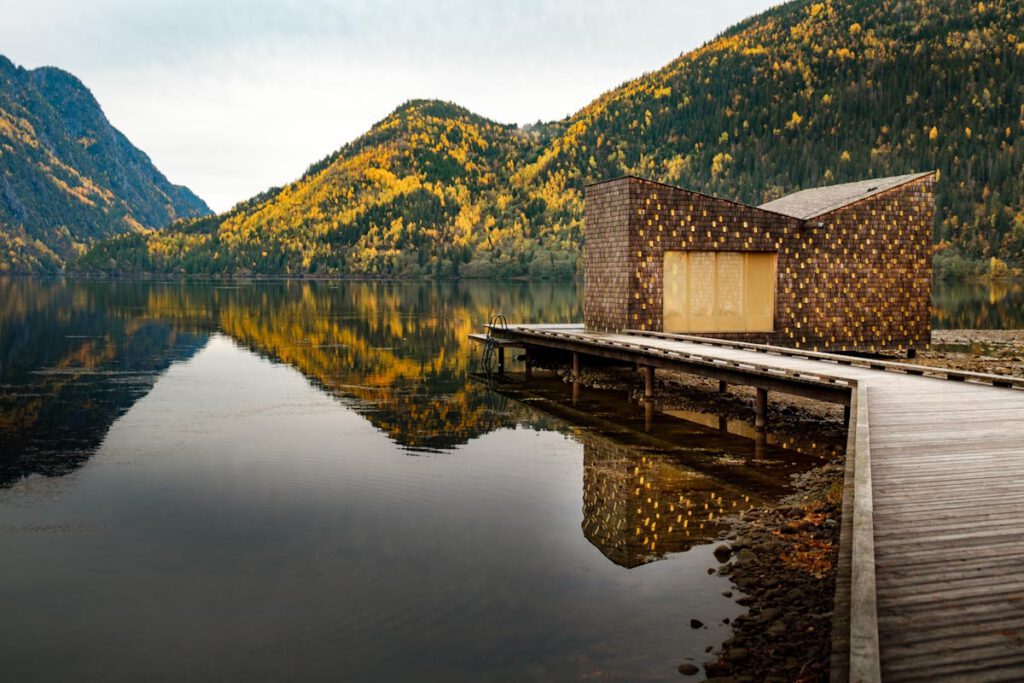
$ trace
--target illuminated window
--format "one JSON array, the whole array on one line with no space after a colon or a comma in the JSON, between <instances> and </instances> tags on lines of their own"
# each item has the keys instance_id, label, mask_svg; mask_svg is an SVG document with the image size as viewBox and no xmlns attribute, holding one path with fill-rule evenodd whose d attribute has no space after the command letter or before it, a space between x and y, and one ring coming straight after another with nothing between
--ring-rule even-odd
<instances>
[{"instance_id":1,"label":"illuminated window","mask_svg":"<svg viewBox=\"0 0 1024 683\"><path fill-rule=\"evenodd\" d=\"M685 333L706 332L773 332L777 254L762 252L698 251L667 251L664 256L664 331Z\"/></svg>"}]
</instances>

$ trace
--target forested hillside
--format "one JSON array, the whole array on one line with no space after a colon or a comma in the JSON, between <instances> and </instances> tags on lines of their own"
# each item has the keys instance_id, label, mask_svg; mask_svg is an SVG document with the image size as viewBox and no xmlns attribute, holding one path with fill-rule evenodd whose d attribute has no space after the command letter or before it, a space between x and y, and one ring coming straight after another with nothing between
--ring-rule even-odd
<instances>
[{"instance_id":1,"label":"forested hillside","mask_svg":"<svg viewBox=\"0 0 1024 683\"><path fill-rule=\"evenodd\" d=\"M210 209L187 188L173 185L155 168L148 157L111 126L90 91L75 76L51 67L25 71L0 55L0 272L43 272L59 270L66 260L76 257L95 241L121 233L142 231L163 226L179 218L208 214Z\"/></svg>"},{"instance_id":2,"label":"forested hillside","mask_svg":"<svg viewBox=\"0 0 1024 683\"><path fill-rule=\"evenodd\" d=\"M823 2L797 0L747 20L701 48L608 93L565 121L523 129L492 123L450 104L418 101L406 104L362 137L313 167L298 181L254 199L218 218L182 223L148 237L135 236L101 244L78 264L82 270L223 273L399 275L565 275L574 267L581 246L582 188L586 183L630 173L756 204L800 188L938 168L936 239L939 268L956 274L993 255L1020 264L1024 253L1024 0L969 2L962 0L862 0Z\"/></svg>"},{"instance_id":3,"label":"forested hillside","mask_svg":"<svg viewBox=\"0 0 1024 683\"><path fill-rule=\"evenodd\" d=\"M362 137L311 167L301 180L244 202L224 215L182 222L155 235L135 235L101 244L79 264L79 268L166 272L253 274L284 273L344 274L351 273L447 276L474 269L474 255L505 269L510 276L520 273L539 240L561 254L567 274L578 246L570 238L559 242L544 238L551 230L528 205L525 209L538 217L536 230L522 229L516 212L524 209L523 197L511 194L510 179L547 141L542 130L525 130L488 121L454 105L430 100L406 103Z\"/></svg>"}]
</instances>

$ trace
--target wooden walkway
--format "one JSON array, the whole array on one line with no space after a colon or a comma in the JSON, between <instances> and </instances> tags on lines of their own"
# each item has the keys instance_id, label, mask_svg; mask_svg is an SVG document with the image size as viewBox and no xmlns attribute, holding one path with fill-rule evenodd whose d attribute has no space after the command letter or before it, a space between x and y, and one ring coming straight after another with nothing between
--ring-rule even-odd
<instances>
[{"instance_id":1,"label":"wooden walkway","mask_svg":"<svg viewBox=\"0 0 1024 683\"><path fill-rule=\"evenodd\" d=\"M501 336L528 349L568 352L634 362L652 367L675 367L712 377L729 372L730 381L765 386L772 375L783 380L772 389L806 394L802 382L818 383L829 393L842 386L852 407L843 536L837 595L837 641L833 680L1024 681L1024 390L1024 380L730 342L655 333L598 334L584 332L580 326L513 326Z\"/></svg>"}]
</instances>

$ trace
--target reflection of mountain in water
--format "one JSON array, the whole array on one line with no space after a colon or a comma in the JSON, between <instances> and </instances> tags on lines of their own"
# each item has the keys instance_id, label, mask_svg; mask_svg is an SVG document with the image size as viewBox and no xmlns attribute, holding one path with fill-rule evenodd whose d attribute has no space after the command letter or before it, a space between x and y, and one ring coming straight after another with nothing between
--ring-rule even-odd
<instances>
[{"instance_id":1,"label":"reflection of mountain in water","mask_svg":"<svg viewBox=\"0 0 1024 683\"><path fill-rule=\"evenodd\" d=\"M60 282L0 281L0 386L0 487L32 474L60 476L81 466L101 442L111 424L151 389L159 374L174 361L192 356L206 341L202 335L179 331L172 324L117 315L93 297L105 295L105 289L69 287Z\"/></svg>"},{"instance_id":2,"label":"reflection of mountain in water","mask_svg":"<svg viewBox=\"0 0 1024 683\"><path fill-rule=\"evenodd\" d=\"M515 421L503 411L496 411L486 389L468 379L473 359L469 333L478 329L494 310L502 310L521 320L548 316L565 321L576 316L578 303L572 288L547 286L440 283L344 283L339 285L318 283L285 283L286 295L270 297L265 287L260 288L261 297L251 298L252 290L241 290L231 304L220 308L218 318L220 329L245 347L295 368L325 391L349 401L349 405L403 447L415 450L438 450L450 448Z\"/></svg>"},{"instance_id":3,"label":"reflection of mountain in water","mask_svg":"<svg viewBox=\"0 0 1024 683\"><path fill-rule=\"evenodd\" d=\"M400 445L413 450L450 448L523 417L511 414L507 405L494 406L494 396L468 379L472 354L467 335L498 309L518 320L571 320L578 317L578 299L572 286L514 284L285 282L229 285L190 283L0 280L0 448L0 486L34 473L58 475L80 466L102 440L112 422L149 391L159 374L175 360L190 357L213 331L223 332L248 349L297 369L322 390L340 398Z\"/></svg>"},{"instance_id":4,"label":"reflection of mountain in water","mask_svg":"<svg viewBox=\"0 0 1024 683\"><path fill-rule=\"evenodd\" d=\"M644 453L592 433L582 432L576 437L584 443L583 506L583 532L586 538L614 563L629 568L661 559L667 554L682 552L693 546L717 538L718 532L729 528L721 522L724 514L751 508L750 496L725 487L713 478L683 466L677 459L662 453Z\"/></svg>"}]
</instances>

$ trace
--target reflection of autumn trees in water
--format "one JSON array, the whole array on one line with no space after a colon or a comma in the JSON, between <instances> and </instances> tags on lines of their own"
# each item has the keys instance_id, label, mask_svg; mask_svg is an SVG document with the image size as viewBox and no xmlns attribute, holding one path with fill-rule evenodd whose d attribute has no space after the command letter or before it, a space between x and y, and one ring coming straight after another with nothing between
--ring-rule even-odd
<instances>
[{"instance_id":1,"label":"reflection of autumn trees in water","mask_svg":"<svg viewBox=\"0 0 1024 683\"><path fill-rule=\"evenodd\" d=\"M221 307L218 317L220 329L239 343L297 369L329 393L355 399L354 407L397 442L408 448L448 448L508 423L509 417L493 410L486 397L486 389L468 378L473 351L467 335L480 329L492 311L501 310L512 319L574 320L579 315L575 290L564 286L396 283L348 283L341 285L314 283L289 283L290 294L276 301L264 296L255 303L241 299L234 305Z\"/></svg>"},{"instance_id":2,"label":"reflection of autumn trees in water","mask_svg":"<svg viewBox=\"0 0 1024 683\"><path fill-rule=\"evenodd\" d=\"M933 327L940 329L1018 329L1024 326L1024 282L1011 281L975 282L971 283L944 281L936 282L933 293Z\"/></svg>"},{"instance_id":3,"label":"reflection of autumn trees in water","mask_svg":"<svg viewBox=\"0 0 1024 683\"><path fill-rule=\"evenodd\" d=\"M517 321L579 319L577 291L567 285L331 282L294 282L232 284L84 281L0 280L0 381L4 388L0 396L0 485L32 473L62 474L80 465L98 445L114 420L145 394L170 362L191 356L212 332L224 332L240 345L297 369L318 387L342 399L399 444L413 449L446 449L514 420L505 410L495 410L486 391L467 377L472 359L468 333L479 328L492 312L501 311Z\"/></svg>"}]
</instances>

